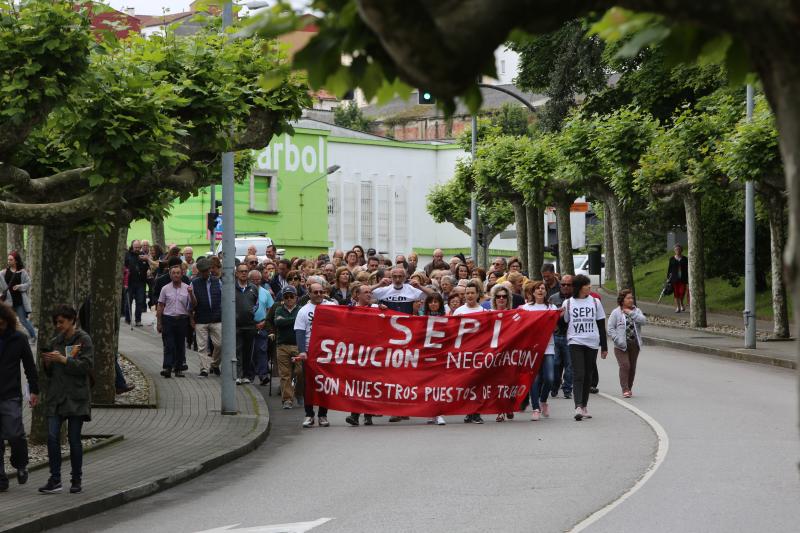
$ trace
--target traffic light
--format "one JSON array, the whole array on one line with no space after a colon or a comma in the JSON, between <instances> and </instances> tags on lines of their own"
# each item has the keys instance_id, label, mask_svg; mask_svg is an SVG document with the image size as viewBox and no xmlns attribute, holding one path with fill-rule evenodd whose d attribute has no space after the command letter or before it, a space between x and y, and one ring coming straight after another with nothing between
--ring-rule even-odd
<instances>
[{"instance_id":1,"label":"traffic light","mask_svg":"<svg viewBox=\"0 0 800 533\"><path fill-rule=\"evenodd\" d=\"M209 232L214 232L217 225L217 217L219 216L217 212L208 212L207 215L207 228Z\"/></svg>"},{"instance_id":2,"label":"traffic light","mask_svg":"<svg viewBox=\"0 0 800 533\"><path fill-rule=\"evenodd\" d=\"M436 104L436 99L430 91L422 89L418 89L418 104Z\"/></svg>"}]
</instances>

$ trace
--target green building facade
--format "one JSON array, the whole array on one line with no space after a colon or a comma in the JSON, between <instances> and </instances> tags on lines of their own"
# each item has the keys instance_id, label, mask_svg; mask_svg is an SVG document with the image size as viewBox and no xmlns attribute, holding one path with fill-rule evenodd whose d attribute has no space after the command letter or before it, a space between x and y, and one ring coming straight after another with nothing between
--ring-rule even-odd
<instances>
[{"instance_id":1,"label":"green building facade","mask_svg":"<svg viewBox=\"0 0 800 533\"><path fill-rule=\"evenodd\" d=\"M327 251L331 244L328 238L328 193L326 175L327 163L327 131L314 129L296 128L294 136L284 135L273 138L269 145L257 154L257 159L251 178L235 185L235 233L265 233L281 248L286 249L286 255L310 257ZM189 245L195 248L195 254L209 249L209 234L206 228L206 215L210 210L210 188L205 188L184 202L175 202L165 220L165 241L182 246ZM129 239L151 239L150 221L141 220L131 224ZM216 199L222 200L221 187L216 187Z\"/></svg>"}]
</instances>

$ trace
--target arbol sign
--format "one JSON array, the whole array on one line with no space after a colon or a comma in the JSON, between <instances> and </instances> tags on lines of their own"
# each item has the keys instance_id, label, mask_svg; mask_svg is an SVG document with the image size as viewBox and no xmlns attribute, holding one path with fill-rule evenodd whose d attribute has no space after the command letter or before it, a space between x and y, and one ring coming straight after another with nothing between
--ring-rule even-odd
<instances>
[{"instance_id":1,"label":"arbol sign","mask_svg":"<svg viewBox=\"0 0 800 533\"><path fill-rule=\"evenodd\" d=\"M293 172L302 171L309 174L324 173L326 168L325 139L321 136L314 137L304 136L296 139L288 135L283 135L273 139L270 144L258 153L256 165L261 170L282 170Z\"/></svg>"}]
</instances>

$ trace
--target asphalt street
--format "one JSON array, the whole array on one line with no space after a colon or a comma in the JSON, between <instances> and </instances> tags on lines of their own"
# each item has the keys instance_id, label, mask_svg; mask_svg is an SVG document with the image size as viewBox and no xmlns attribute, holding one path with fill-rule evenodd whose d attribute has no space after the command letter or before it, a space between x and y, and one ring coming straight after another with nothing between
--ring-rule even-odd
<instances>
[{"instance_id":1,"label":"asphalt street","mask_svg":"<svg viewBox=\"0 0 800 533\"><path fill-rule=\"evenodd\" d=\"M391 425L382 417L374 427L346 427L343 413L331 413L332 428L300 429L301 409L281 410L276 397L270 398L273 428L265 444L248 456L190 482L154 496L63 527L56 531L199 532L235 525L242 531L303 531L313 526L313 532L422 531L566 531L588 518L587 531L792 531L800 521L800 489L796 466L798 457L796 381L791 371L648 346L642 356L632 403L661 424L669 436L669 452L654 474L617 507L595 521L591 514L625 495L651 466L657 450L656 433L641 417L607 399L593 395L590 408L595 418L578 423L571 419L571 400L554 399L552 419L530 423L528 414L518 414L516 420L497 425L490 416L483 426L461 424L460 417L449 417L447 427L426 426L420 419ZM618 396L615 361L600 362L601 389ZM324 518L332 519L318 525L260 529L268 525L315 521ZM90 490L91 473L86 473L86 489Z\"/></svg>"}]
</instances>

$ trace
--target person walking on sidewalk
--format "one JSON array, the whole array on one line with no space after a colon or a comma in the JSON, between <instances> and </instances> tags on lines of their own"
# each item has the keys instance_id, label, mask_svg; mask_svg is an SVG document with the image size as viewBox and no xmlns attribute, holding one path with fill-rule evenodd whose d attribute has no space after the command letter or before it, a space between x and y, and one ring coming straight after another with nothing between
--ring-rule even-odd
<instances>
[{"instance_id":1,"label":"person walking on sidewalk","mask_svg":"<svg viewBox=\"0 0 800 533\"><path fill-rule=\"evenodd\" d=\"M573 374L570 354L567 342L567 327L565 321L559 321L556 331L553 336L555 352L554 363L554 380L551 392L551 397L557 397L559 388L563 390L564 399L571 399L573 387ZM560 288L559 292L550 296L548 302L560 309L565 301L573 295L573 275L563 275L559 284Z\"/></svg>"},{"instance_id":2,"label":"person walking on sidewalk","mask_svg":"<svg viewBox=\"0 0 800 533\"><path fill-rule=\"evenodd\" d=\"M147 281L150 265L147 253L143 252L140 240L133 240L129 249L125 256L124 265L128 270L127 302L131 311L133 310L133 304L136 304L134 316L135 322L135 326L142 327L141 317L146 308L146 302L145 298L147 285ZM126 316L127 323L130 323L130 316Z\"/></svg>"},{"instance_id":3,"label":"person walking on sidewalk","mask_svg":"<svg viewBox=\"0 0 800 533\"><path fill-rule=\"evenodd\" d=\"M601 349L601 357L605 359L607 355L607 342L605 316L605 311L600 300L590 295L591 289L590 277L583 275L576 275L573 279L573 296L564 303L562 320L567 324L567 337L573 368L573 377L575 413L574 417L578 422L584 418L592 418L587 409L590 393L593 366L596 362L598 348Z\"/></svg>"},{"instance_id":4,"label":"person walking on sidewalk","mask_svg":"<svg viewBox=\"0 0 800 533\"><path fill-rule=\"evenodd\" d=\"M68 426L67 433L70 451L71 473L70 493L78 493L82 491L82 463L83 456L81 433L83 423L91 420L91 384L93 380L94 353L92 340L88 334L77 326L77 312L73 307L66 305L58 305L51 316L58 334L50 341L52 348L48 349L43 348L42 355L46 376L44 401L48 427L47 447L50 472L50 476L46 484L39 488L40 492L48 494L61 492L61 452L60 439L62 426L66 420Z\"/></svg>"},{"instance_id":5,"label":"person walking on sidewalk","mask_svg":"<svg viewBox=\"0 0 800 533\"><path fill-rule=\"evenodd\" d=\"M28 479L27 467L29 460L27 442L22 419L22 397L20 363L24 369L30 392L29 406L34 407L38 404L38 378L37 371L28 341L24 335L17 330L17 316L10 306L0 303L0 493L9 489L9 482L6 476L4 464L5 443L7 440L11 449L10 463L17 471L18 484L25 484Z\"/></svg>"},{"instance_id":6,"label":"person walking on sidewalk","mask_svg":"<svg viewBox=\"0 0 800 533\"><path fill-rule=\"evenodd\" d=\"M300 352L294 359L298 361L303 361L307 359L307 352L310 341L315 311L318 305L337 305L335 301L324 299L327 292L325 283L315 282L309 286L310 301L299 310L295 323L295 332L298 349ZM305 416L302 426L305 428L311 428L314 424L314 406L308 402L307 397L304 402ZM318 419L320 427L328 427L329 423L327 419L328 408L320 406L318 412Z\"/></svg>"},{"instance_id":7,"label":"person walking on sidewalk","mask_svg":"<svg viewBox=\"0 0 800 533\"><path fill-rule=\"evenodd\" d=\"M209 372L218 376L220 375L221 328L221 310L222 306L221 283L219 279L211 274L211 260L205 257L200 257L196 262L198 276L191 281L192 321L195 330L201 370L200 377L207 377ZM214 350L209 354L209 341Z\"/></svg>"},{"instance_id":8,"label":"person walking on sidewalk","mask_svg":"<svg viewBox=\"0 0 800 533\"><path fill-rule=\"evenodd\" d=\"M283 409L291 409L294 405L296 390L295 385L302 387L303 372L302 361L294 361L298 354L297 342L294 328L296 319L300 308L297 304L297 291L292 285L287 285L282 292L280 303L276 304L272 318L268 319L272 331L271 336L276 344L276 355Z\"/></svg>"},{"instance_id":9,"label":"person walking on sidewalk","mask_svg":"<svg viewBox=\"0 0 800 533\"><path fill-rule=\"evenodd\" d=\"M640 332L642 327L647 321L641 310L636 307L632 291L627 289L620 292L617 299L618 307L613 310L608 320L608 331L614 344L614 351L619 367L619 376L623 397L630 398L632 394L632 390L638 358L642 344Z\"/></svg>"},{"instance_id":10,"label":"person walking on sidewalk","mask_svg":"<svg viewBox=\"0 0 800 533\"><path fill-rule=\"evenodd\" d=\"M180 265L174 265L169 271L171 283L162 288L158 299L157 318L157 331L162 334L164 348L162 370L161 375L170 379L173 368L175 377L184 377L183 370L186 365L186 335L189 325L189 318L191 314L192 287L182 281L183 273Z\"/></svg>"},{"instance_id":11,"label":"person walking on sidewalk","mask_svg":"<svg viewBox=\"0 0 800 533\"><path fill-rule=\"evenodd\" d=\"M3 284L6 288L0 295L5 302L12 306L21 324L27 332L31 343L34 343L36 339L36 333L34 328L28 318L31 312L31 303L29 294L29 290L31 285L31 280L20 255L17 251L11 251L7 258L7 268L0 271L0 275L3 279Z\"/></svg>"},{"instance_id":12,"label":"person walking on sidewalk","mask_svg":"<svg viewBox=\"0 0 800 533\"><path fill-rule=\"evenodd\" d=\"M667 273L667 278L671 283L673 290L673 296L676 307L675 313L679 313L684 311L684 299L686 296L688 280L688 258L683 255L683 249L681 244L675 244L674 249L674 256L670 258Z\"/></svg>"},{"instance_id":13,"label":"person walking on sidewalk","mask_svg":"<svg viewBox=\"0 0 800 533\"><path fill-rule=\"evenodd\" d=\"M236 327L237 385L251 383L255 376L255 370L253 362L253 346L256 333L255 316L258 306L259 293L257 287L248 281L249 269L245 263L241 263L236 268L236 280L235 284L236 302Z\"/></svg>"},{"instance_id":14,"label":"person walking on sidewalk","mask_svg":"<svg viewBox=\"0 0 800 533\"><path fill-rule=\"evenodd\" d=\"M253 345L253 355L255 374L259 377L260 385L264 386L268 384L268 375L269 371L268 364L269 345L268 330L266 327L266 319L268 312L274 304L273 298L269 290L263 286L261 271L253 269L248 274L248 281L258 289L258 299L257 308L254 314L255 328L255 333Z\"/></svg>"}]
</instances>

